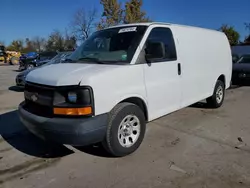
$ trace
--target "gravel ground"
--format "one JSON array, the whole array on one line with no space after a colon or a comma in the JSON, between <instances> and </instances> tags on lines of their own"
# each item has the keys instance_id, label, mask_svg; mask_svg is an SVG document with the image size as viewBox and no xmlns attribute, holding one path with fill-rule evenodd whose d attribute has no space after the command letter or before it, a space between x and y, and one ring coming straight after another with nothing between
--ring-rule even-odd
<instances>
[{"instance_id":1,"label":"gravel ground","mask_svg":"<svg viewBox=\"0 0 250 188\"><path fill-rule=\"evenodd\" d=\"M243 87L227 90L224 106L217 110L207 109L202 102L159 119L148 124L145 139L138 151L131 155L123 158L111 158L98 146L93 147L77 148L55 145L43 142L28 132L19 121L16 111L17 106L23 99L23 93L15 91L14 82L17 66L1 66L0 71L0 168L0 188L34 188L79 188L88 187L103 188L117 187L121 188L130 187L142 188L149 187L159 188L163 187L174 188L249 188L250 184L250 117L249 113L250 99L250 87Z\"/></svg>"}]
</instances>

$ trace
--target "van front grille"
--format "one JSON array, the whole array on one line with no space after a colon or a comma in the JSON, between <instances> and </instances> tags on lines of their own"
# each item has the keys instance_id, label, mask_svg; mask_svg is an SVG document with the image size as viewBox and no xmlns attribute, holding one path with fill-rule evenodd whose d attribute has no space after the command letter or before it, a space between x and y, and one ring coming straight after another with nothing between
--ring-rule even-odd
<instances>
[{"instance_id":1,"label":"van front grille","mask_svg":"<svg viewBox=\"0 0 250 188\"><path fill-rule=\"evenodd\" d=\"M25 102L24 109L31 113L32 113L39 116L48 117L52 117L53 115L53 103L54 89L53 87L40 85L27 82L25 85L24 96L25 94Z\"/></svg>"},{"instance_id":2,"label":"van front grille","mask_svg":"<svg viewBox=\"0 0 250 188\"><path fill-rule=\"evenodd\" d=\"M25 110L33 114L44 117L49 117L49 118L53 117L53 108L49 106L46 106L38 104L28 100L25 100L25 103L23 107Z\"/></svg>"}]
</instances>

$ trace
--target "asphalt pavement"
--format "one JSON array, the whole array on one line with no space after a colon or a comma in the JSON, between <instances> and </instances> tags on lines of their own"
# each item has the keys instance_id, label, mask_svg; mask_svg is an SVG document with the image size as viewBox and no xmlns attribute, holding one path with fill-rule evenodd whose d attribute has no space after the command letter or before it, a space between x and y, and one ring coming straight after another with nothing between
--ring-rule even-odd
<instances>
[{"instance_id":1,"label":"asphalt pavement","mask_svg":"<svg viewBox=\"0 0 250 188\"><path fill-rule=\"evenodd\" d=\"M123 188L127 187L132 188L166 188L250 188L250 117L249 113L250 99L250 87L238 87L227 90L224 105L218 109L208 109L205 103L201 102L159 119L148 124L145 138L140 148L132 155L121 158L111 158L104 150L98 146L76 148L69 146L56 145L44 142L31 134L20 122L16 110L18 105L23 99L23 92L14 87L18 66L0 66L0 73L0 188L86 188L111 188L116 187Z\"/></svg>"}]
</instances>

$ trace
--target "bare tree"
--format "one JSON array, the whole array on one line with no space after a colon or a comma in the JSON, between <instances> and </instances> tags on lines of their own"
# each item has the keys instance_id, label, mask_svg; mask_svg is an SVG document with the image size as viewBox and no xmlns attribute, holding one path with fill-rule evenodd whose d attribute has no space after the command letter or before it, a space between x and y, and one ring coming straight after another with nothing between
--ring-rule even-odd
<instances>
[{"instance_id":1,"label":"bare tree","mask_svg":"<svg viewBox=\"0 0 250 188\"><path fill-rule=\"evenodd\" d=\"M87 11L83 8L79 8L75 13L72 21L70 25L72 29L72 31L76 39L82 41L87 39L90 35L95 27L95 22L97 14L97 10L94 8L88 11Z\"/></svg>"}]
</instances>

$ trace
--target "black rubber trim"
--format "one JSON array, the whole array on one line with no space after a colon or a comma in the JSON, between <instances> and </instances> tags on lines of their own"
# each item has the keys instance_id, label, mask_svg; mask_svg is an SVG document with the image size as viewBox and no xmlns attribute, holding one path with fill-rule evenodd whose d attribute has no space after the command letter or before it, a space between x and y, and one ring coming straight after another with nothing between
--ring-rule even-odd
<instances>
[{"instance_id":1,"label":"black rubber trim","mask_svg":"<svg viewBox=\"0 0 250 188\"><path fill-rule=\"evenodd\" d=\"M88 145L102 141L105 137L107 126L108 118L108 114L103 114L93 117L88 117L80 119L76 118L48 118L35 115L27 111L23 107L23 102L19 106L18 111L21 122L27 127L29 131L33 133L39 137L44 139L49 140L63 144L66 144L78 146Z\"/></svg>"}]
</instances>

